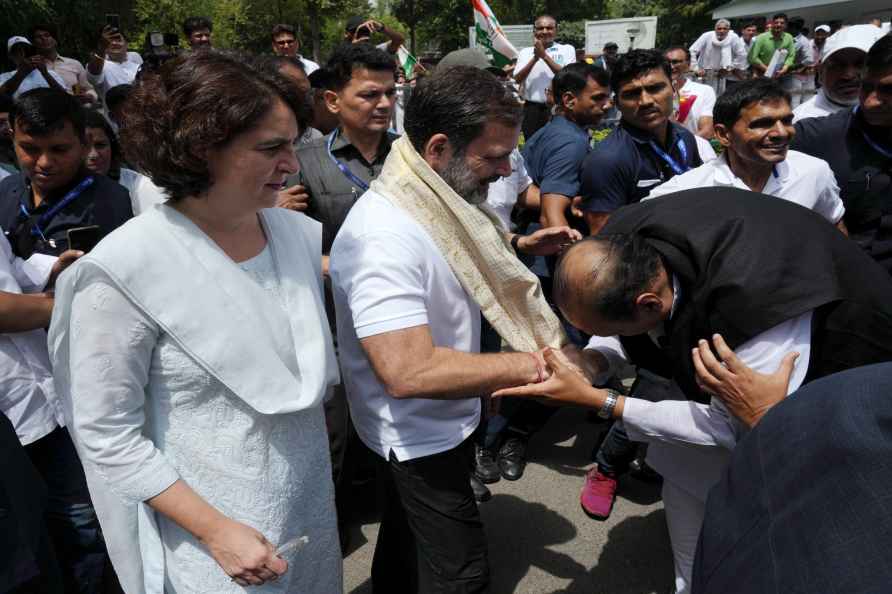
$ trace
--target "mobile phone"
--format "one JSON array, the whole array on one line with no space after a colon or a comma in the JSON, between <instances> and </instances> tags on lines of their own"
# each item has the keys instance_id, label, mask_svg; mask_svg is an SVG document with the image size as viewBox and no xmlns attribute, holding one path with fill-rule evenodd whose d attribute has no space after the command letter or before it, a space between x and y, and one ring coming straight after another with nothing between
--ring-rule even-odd
<instances>
[{"instance_id":1,"label":"mobile phone","mask_svg":"<svg viewBox=\"0 0 892 594\"><path fill-rule=\"evenodd\" d=\"M106 22L107 26L120 32L120 16L117 14L106 14Z\"/></svg>"},{"instance_id":2,"label":"mobile phone","mask_svg":"<svg viewBox=\"0 0 892 594\"><path fill-rule=\"evenodd\" d=\"M160 47L164 45L164 35L159 32L151 32L149 35L149 42L151 47L155 48Z\"/></svg>"},{"instance_id":3,"label":"mobile phone","mask_svg":"<svg viewBox=\"0 0 892 594\"><path fill-rule=\"evenodd\" d=\"M100 227L96 225L67 229L68 249L88 252L96 246L101 239L100 232Z\"/></svg>"}]
</instances>

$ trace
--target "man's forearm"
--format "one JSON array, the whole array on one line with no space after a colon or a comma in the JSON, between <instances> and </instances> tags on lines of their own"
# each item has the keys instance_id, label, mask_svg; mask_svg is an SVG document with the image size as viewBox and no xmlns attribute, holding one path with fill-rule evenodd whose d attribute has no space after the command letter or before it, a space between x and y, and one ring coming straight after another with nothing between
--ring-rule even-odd
<instances>
[{"instance_id":1,"label":"man's forearm","mask_svg":"<svg viewBox=\"0 0 892 594\"><path fill-rule=\"evenodd\" d=\"M17 70L14 75L1 86L0 87L0 94L13 95L20 86L26 75L19 70Z\"/></svg>"},{"instance_id":2,"label":"man's forearm","mask_svg":"<svg viewBox=\"0 0 892 594\"><path fill-rule=\"evenodd\" d=\"M560 194L546 193L541 198L540 224L544 227L555 227L568 226L569 222L566 216L566 211L571 204L571 198Z\"/></svg>"},{"instance_id":3,"label":"man's forearm","mask_svg":"<svg viewBox=\"0 0 892 594\"><path fill-rule=\"evenodd\" d=\"M428 358L403 374L399 381L392 382L386 386L390 394L396 398L459 399L487 395L499 389L532 383L539 379L540 368L544 374L544 368L538 367L534 355L527 353L503 353L487 354L467 353L447 348L435 347Z\"/></svg>"},{"instance_id":4,"label":"man's forearm","mask_svg":"<svg viewBox=\"0 0 892 594\"><path fill-rule=\"evenodd\" d=\"M54 299L48 294L43 293L25 295L0 291L0 332L5 333L23 332L47 327L50 322Z\"/></svg>"},{"instance_id":5,"label":"man's forearm","mask_svg":"<svg viewBox=\"0 0 892 594\"><path fill-rule=\"evenodd\" d=\"M101 75L103 70L105 61L99 54L94 52L91 56L86 68L89 73L95 76Z\"/></svg>"},{"instance_id":6,"label":"man's forearm","mask_svg":"<svg viewBox=\"0 0 892 594\"><path fill-rule=\"evenodd\" d=\"M544 57L543 56L543 60L549 67L553 73L557 73L563 67L558 64L546 53Z\"/></svg>"},{"instance_id":7,"label":"man's forearm","mask_svg":"<svg viewBox=\"0 0 892 594\"><path fill-rule=\"evenodd\" d=\"M514 75L514 79L518 84L522 84L526 79L529 75L535 63L539 58L534 55L526 65L519 71Z\"/></svg>"}]
</instances>

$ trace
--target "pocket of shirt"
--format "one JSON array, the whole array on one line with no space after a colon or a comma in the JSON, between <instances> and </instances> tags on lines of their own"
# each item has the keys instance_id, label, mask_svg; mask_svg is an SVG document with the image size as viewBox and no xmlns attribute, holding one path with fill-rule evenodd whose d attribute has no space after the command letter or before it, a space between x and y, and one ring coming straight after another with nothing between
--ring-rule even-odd
<instances>
[{"instance_id":1,"label":"pocket of shirt","mask_svg":"<svg viewBox=\"0 0 892 594\"><path fill-rule=\"evenodd\" d=\"M659 184L664 180L658 179L645 179L637 181L637 187L642 188L649 188Z\"/></svg>"}]
</instances>

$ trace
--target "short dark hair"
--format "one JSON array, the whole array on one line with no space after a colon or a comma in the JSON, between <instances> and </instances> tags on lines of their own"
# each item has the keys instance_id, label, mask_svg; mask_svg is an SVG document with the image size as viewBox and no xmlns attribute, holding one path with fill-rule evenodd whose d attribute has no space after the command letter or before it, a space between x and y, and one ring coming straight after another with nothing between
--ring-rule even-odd
<instances>
[{"instance_id":1,"label":"short dark hair","mask_svg":"<svg viewBox=\"0 0 892 594\"><path fill-rule=\"evenodd\" d=\"M272 27L271 32L271 38L274 42L276 37L282 34L290 34L297 39L296 30L292 25L286 24L277 24Z\"/></svg>"},{"instance_id":2,"label":"short dark hair","mask_svg":"<svg viewBox=\"0 0 892 594\"><path fill-rule=\"evenodd\" d=\"M105 102L106 106L110 111L115 109L122 104L126 102L133 90L133 85L129 84L121 84L113 87L108 90L105 95Z\"/></svg>"},{"instance_id":3,"label":"short dark hair","mask_svg":"<svg viewBox=\"0 0 892 594\"><path fill-rule=\"evenodd\" d=\"M442 70L438 69L431 75L424 77L414 90L405 109L404 128L413 146L420 152L433 135L441 133L447 136L455 152L460 153L481 133L488 122L495 121L513 126L519 125L522 118L522 107L515 94L491 73L470 66L453 66Z\"/></svg>"},{"instance_id":4,"label":"short dark hair","mask_svg":"<svg viewBox=\"0 0 892 594\"><path fill-rule=\"evenodd\" d=\"M789 22L789 19L786 13L777 13L772 16L772 20L775 20L779 18L783 18L785 21Z\"/></svg>"},{"instance_id":5,"label":"short dark hair","mask_svg":"<svg viewBox=\"0 0 892 594\"><path fill-rule=\"evenodd\" d=\"M652 287L660 271L665 265L659 252L637 233L591 236L575 244L559 259L555 273L553 293L556 305L564 311L572 302L575 307L593 311L603 318L618 321L629 321L635 318L635 301L638 296ZM571 282L565 263L567 258L578 249L585 249L592 243L598 244L603 250L603 256L597 259L586 283Z\"/></svg>"},{"instance_id":6,"label":"short dark hair","mask_svg":"<svg viewBox=\"0 0 892 594\"><path fill-rule=\"evenodd\" d=\"M36 31L43 31L47 32L58 42L58 29L56 25L48 22L33 24L29 29L28 36L29 34L29 39L33 42Z\"/></svg>"},{"instance_id":7,"label":"short dark hair","mask_svg":"<svg viewBox=\"0 0 892 594\"><path fill-rule=\"evenodd\" d=\"M301 60L295 57L274 55L258 55L254 60L254 67L268 74L272 74L277 73L280 68L287 65L293 66L306 74L306 69Z\"/></svg>"},{"instance_id":8,"label":"short dark hair","mask_svg":"<svg viewBox=\"0 0 892 594\"><path fill-rule=\"evenodd\" d=\"M679 45L674 46L667 47L663 52L664 57L669 53L675 51L684 51L687 61L690 62L691 56L689 49L687 47Z\"/></svg>"},{"instance_id":9,"label":"short dark hair","mask_svg":"<svg viewBox=\"0 0 892 594\"><path fill-rule=\"evenodd\" d=\"M100 112L93 110L85 110L85 128L98 128L103 130L109 140L112 154L110 174L114 175L119 174L122 152L117 135L106 117Z\"/></svg>"},{"instance_id":10,"label":"short dark hair","mask_svg":"<svg viewBox=\"0 0 892 594\"><path fill-rule=\"evenodd\" d=\"M626 82L639 77L654 69L661 69L666 75L667 79L671 80L671 68L668 62L660 51L653 49L636 49L628 52L618 60L611 73L611 87L614 92L618 92L620 87Z\"/></svg>"},{"instance_id":11,"label":"short dark hair","mask_svg":"<svg viewBox=\"0 0 892 594\"><path fill-rule=\"evenodd\" d=\"M741 30L746 28L753 27L757 28L758 30L758 25L756 22L752 21L748 22L741 27Z\"/></svg>"},{"instance_id":12,"label":"short dark hair","mask_svg":"<svg viewBox=\"0 0 892 594\"><path fill-rule=\"evenodd\" d=\"M212 32L213 28L212 22L209 18L201 16L188 17L183 23L182 28L186 37L190 37L192 33L199 30L206 29Z\"/></svg>"},{"instance_id":13,"label":"short dark hair","mask_svg":"<svg viewBox=\"0 0 892 594\"><path fill-rule=\"evenodd\" d=\"M289 65L298 69L302 72L307 73L303 64L297 57L270 55L254 56L253 63L254 68L264 75L271 77L276 77L280 76L280 69L284 66ZM295 112L298 122L299 127L302 131L306 129L309 124L310 113L311 109L309 103L310 99L309 95L302 98L307 107Z\"/></svg>"},{"instance_id":14,"label":"short dark hair","mask_svg":"<svg viewBox=\"0 0 892 594\"><path fill-rule=\"evenodd\" d=\"M565 66L555 74L552 80L552 94L555 104L561 105L564 93L569 92L577 96L584 89L590 78L598 84L609 88L609 76L603 68L584 62L577 62Z\"/></svg>"},{"instance_id":15,"label":"short dark hair","mask_svg":"<svg viewBox=\"0 0 892 594\"><path fill-rule=\"evenodd\" d=\"M717 100L713 110L714 124L721 124L728 128L732 127L739 117L741 112L748 106L761 101L776 100L783 100L791 104L791 95L778 84L775 80L763 78L757 78L743 81L727 89Z\"/></svg>"},{"instance_id":16,"label":"short dark hair","mask_svg":"<svg viewBox=\"0 0 892 594\"><path fill-rule=\"evenodd\" d=\"M556 25L557 23L557 19L553 16L549 14L540 14L534 21L534 23L544 18L552 20Z\"/></svg>"},{"instance_id":17,"label":"short dark hair","mask_svg":"<svg viewBox=\"0 0 892 594\"><path fill-rule=\"evenodd\" d=\"M331 76L331 89L338 91L342 89L348 84L352 77L355 69L366 69L374 71L395 71L395 62L391 55L369 43L342 44L337 47L327 63L326 68Z\"/></svg>"},{"instance_id":18,"label":"short dark hair","mask_svg":"<svg viewBox=\"0 0 892 594\"><path fill-rule=\"evenodd\" d=\"M868 52L865 64L867 72L873 72L882 71L892 67L892 35L887 34L875 42Z\"/></svg>"},{"instance_id":19,"label":"short dark hair","mask_svg":"<svg viewBox=\"0 0 892 594\"><path fill-rule=\"evenodd\" d=\"M80 140L85 142L85 116L84 109L76 98L64 91L51 88L37 88L22 94L15 102L10 112L10 125L14 130L19 129L28 134L36 136L45 136L63 129L66 121L70 122Z\"/></svg>"},{"instance_id":20,"label":"short dark hair","mask_svg":"<svg viewBox=\"0 0 892 594\"><path fill-rule=\"evenodd\" d=\"M14 104L14 100L11 95L5 94L0 94L0 113L8 113L12 111Z\"/></svg>"},{"instance_id":21,"label":"short dark hair","mask_svg":"<svg viewBox=\"0 0 892 594\"><path fill-rule=\"evenodd\" d=\"M332 77L327 68L323 67L315 70L307 76L312 89L325 90L332 90Z\"/></svg>"},{"instance_id":22,"label":"short dark hair","mask_svg":"<svg viewBox=\"0 0 892 594\"><path fill-rule=\"evenodd\" d=\"M234 53L209 50L188 53L166 63L160 69L145 76L136 86L129 100L132 108L127 111L122 129L122 143L129 162L145 173L174 200L204 193L214 184L206 159L207 150L226 145L237 136L255 127L278 100L292 108L299 122L306 105L292 84L280 75L267 75L252 68L250 59Z\"/></svg>"}]
</instances>

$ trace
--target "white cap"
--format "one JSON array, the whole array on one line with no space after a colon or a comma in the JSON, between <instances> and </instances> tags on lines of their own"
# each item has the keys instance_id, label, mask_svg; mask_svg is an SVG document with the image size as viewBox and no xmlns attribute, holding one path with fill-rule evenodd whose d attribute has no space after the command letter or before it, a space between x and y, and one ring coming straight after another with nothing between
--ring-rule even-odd
<instances>
[{"instance_id":1,"label":"white cap","mask_svg":"<svg viewBox=\"0 0 892 594\"><path fill-rule=\"evenodd\" d=\"M884 35L885 31L873 25L854 25L841 29L827 39L823 48L821 59L825 61L834 53L843 49L852 48L860 50L867 53L875 42Z\"/></svg>"},{"instance_id":2,"label":"white cap","mask_svg":"<svg viewBox=\"0 0 892 594\"><path fill-rule=\"evenodd\" d=\"M816 27L815 26L815 31L823 31L827 33L830 33L831 29L830 29L829 25L823 24Z\"/></svg>"},{"instance_id":3,"label":"white cap","mask_svg":"<svg viewBox=\"0 0 892 594\"><path fill-rule=\"evenodd\" d=\"M20 43L24 43L30 45L32 45L30 41L26 37L20 36L13 36L8 39L7 46L7 51L10 52L14 45Z\"/></svg>"}]
</instances>

